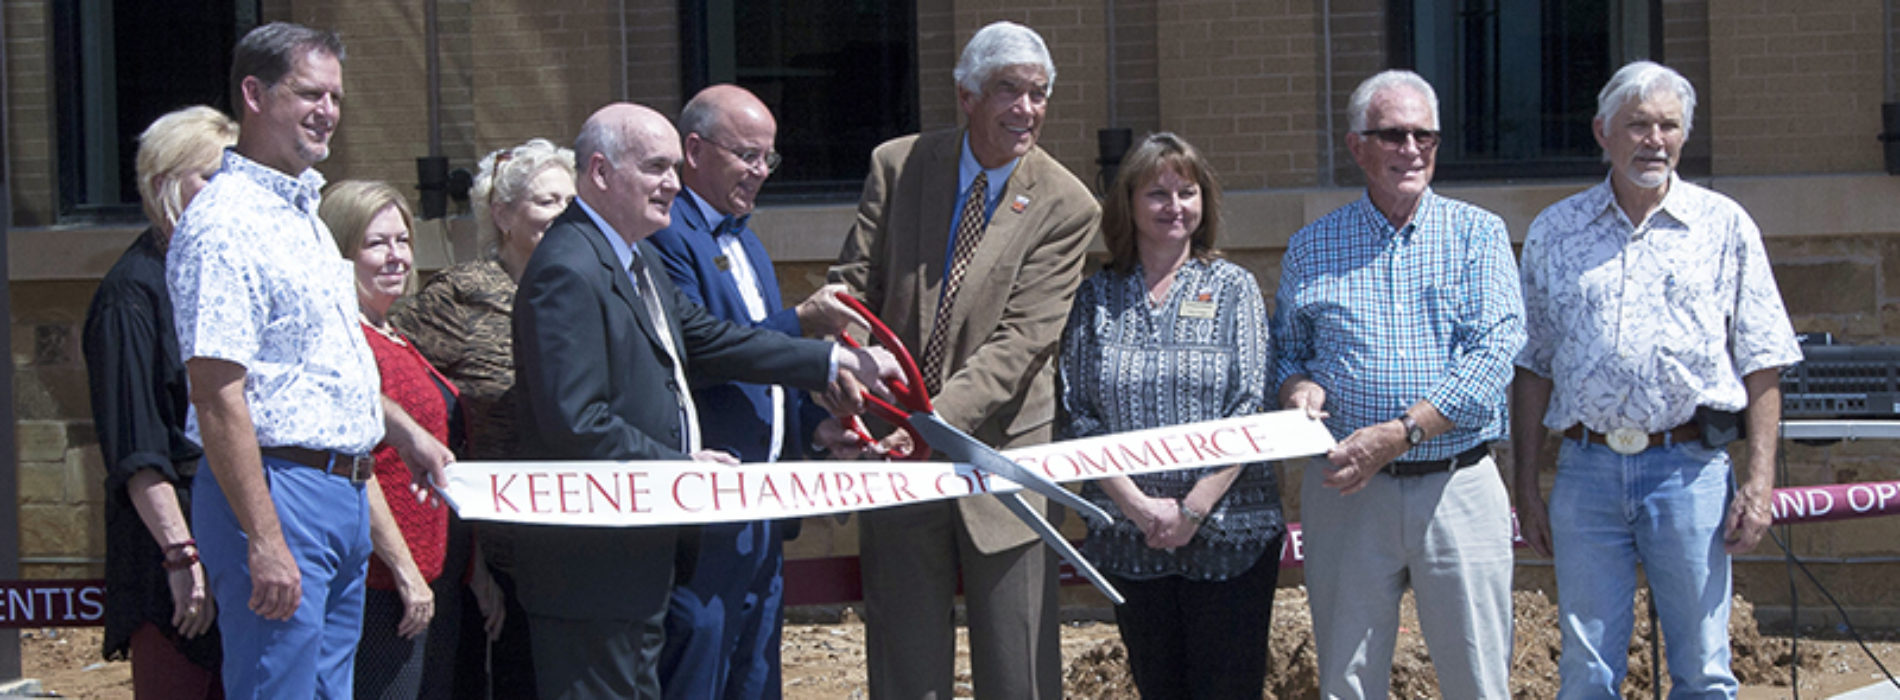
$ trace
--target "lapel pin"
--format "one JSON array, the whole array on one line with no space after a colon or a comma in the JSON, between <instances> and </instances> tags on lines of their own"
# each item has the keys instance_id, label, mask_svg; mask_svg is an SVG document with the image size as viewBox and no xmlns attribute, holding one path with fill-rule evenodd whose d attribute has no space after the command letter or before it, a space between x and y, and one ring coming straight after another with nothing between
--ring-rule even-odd
<instances>
[{"instance_id":1,"label":"lapel pin","mask_svg":"<svg viewBox=\"0 0 1900 700\"><path fill-rule=\"evenodd\" d=\"M719 255L715 257L714 261L717 268L722 271L728 271L731 269L732 263L729 257L725 255Z\"/></svg>"},{"instance_id":2,"label":"lapel pin","mask_svg":"<svg viewBox=\"0 0 1900 700\"><path fill-rule=\"evenodd\" d=\"M1030 200L1026 195L1017 195L1010 206L1012 212L1019 214L1024 212Z\"/></svg>"}]
</instances>

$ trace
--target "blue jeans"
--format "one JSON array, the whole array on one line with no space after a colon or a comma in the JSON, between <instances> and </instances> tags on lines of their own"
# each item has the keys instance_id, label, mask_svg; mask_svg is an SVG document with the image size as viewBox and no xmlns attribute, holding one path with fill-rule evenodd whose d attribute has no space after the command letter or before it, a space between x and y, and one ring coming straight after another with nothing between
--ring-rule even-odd
<instances>
[{"instance_id":1,"label":"blue jeans","mask_svg":"<svg viewBox=\"0 0 1900 700\"><path fill-rule=\"evenodd\" d=\"M371 550L367 500L363 486L318 470L266 457L262 465L284 538L299 570L303 594L290 620L276 621L259 617L247 606L252 591L246 537L208 465L203 465L193 483L193 529L217 604L224 654L222 673L227 698L350 698L353 692L353 661L361 630L367 565Z\"/></svg>"},{"instance_id":2,"label":"blue jeans","mask_svg":"<svg viewBox=\"0 0 1900 700\"><path fill-rule=\"evenodd\" d=\"M1626 457L1600 445L1564 440L1549 505L1563 643L1560 698L1617 698L1627 667L1628 645L1634 619L1635 565L1642 561L1658 614L1671 680L1670 698L1734 698L1739 685L1731 672L1728 628L1731 593L1730 558L1723 548L1723 529L1733 476L1728 453L1696 442L1666 445Z\"/></svg>"}]
</instances>

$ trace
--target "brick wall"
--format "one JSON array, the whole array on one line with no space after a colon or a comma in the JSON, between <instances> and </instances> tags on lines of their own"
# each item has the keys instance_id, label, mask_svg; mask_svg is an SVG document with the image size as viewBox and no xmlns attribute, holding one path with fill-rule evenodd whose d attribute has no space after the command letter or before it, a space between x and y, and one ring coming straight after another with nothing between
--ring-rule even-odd
<instances>
[{"instance_id":1,"label":"brick wall","mask_svg":"<svg viewBox=\"0 0 1900 700\"><path fill-rule=\"evenodd\" d=\"M1816 0L1798 3L1768 3L1738 0L1709 0L1709 46L1713 126L1718 136L1713 153L1715 173L1723 175L1778 173L1828 173L1878 170L1883 166L1875 137L1880 133L1879 110L1883 87L1881 35L1881 3L1876 0Z\"/></svg>"},{"instance_id":2,"label":"brick wall","mask_svg":"<svg viewBox=\"0 0 1900 700\"><path fill-rule=\"evenodd\" d=\"M947 54L934 51L920 56L921 90L928 108L935 100L955 98L955 86L949 76L964 45L979 28L1002 19L1023 24L1037 31L1047 44L1058 73L1038 144L1085 182L1092 182L1096 168L1096 130L1105 123L1107 111L1105 83L1106 29L1100 4L1058 0L1034 0L1030 2L1005 2L1001 0L964 0L954 5L955 38ZM936 124L930 111L924 113L926 128ZM961 109L952 104L958 123L963 121ZM922 61L932 58L945 61L937 66Z\"/></svg>"},{"instance_id":3,"label":"brick wall","mask_svg":"<svg viewBox=\"0 0 1900 700\"><path fill-rule=\"evenodd\" d=\"M5 154L8 159L13 223L22 226L49 225L57 218L56 173L53 159L54 139L53 134L48 6L44 0L21 0L0 5L5 20L7 100L9 107Z\"/></svg>"},{"instance_id":4,"label":"brick wall","mask_svg":"<svg viewBox=\"0 0 1900 700\"><path fill-rule=\"evenodd\" d=\"M1193 0L1163 4L1157 9L1161 125L1187 138L1204 152L1228 189L1319 185L1314 131L1321 126L1315 103L1321 69L1319 21L1314 4L1291 2L1234 2L1230 0Z\"/></svg>"},{"instance_id":5,"label":"brick wall","mask_svg":"<svg viewBox=\"0 0 1900 700\"><path fill-rule=\"evenodd\" d=\"M1387 17L1385 0L1333 0L1330 27L1332 82L1323 102L1326 113L1319 118L1323 126L1330 114L1330 130L1324 128L1316 130L1321 138L1316 146L1331 161L1321 164L1321 172L1331 175L1330 184L1363 186L1364 179L1345 144L1345 135L1349 129L1348 105L1352 91L1365 79L1392 66L1387 50Z\"/></svg>"},{"instance_id":6,"label":"brick wall","mask_svg":"<svg viewBox=\"0 0 1900 700\"><path fill-rule=\"evenodd\" d=\"M1691 139L1684 145L1682 159L1684 170L1693 173L1708 173L1713 140L1718 132L1710 121L1711 95L1709 16L1708 0L1663 0L1663 48L1661 57L1652 57L1678 71L1698 89L1699 101L1695 112Z\"/></svg>"}]
</instances>

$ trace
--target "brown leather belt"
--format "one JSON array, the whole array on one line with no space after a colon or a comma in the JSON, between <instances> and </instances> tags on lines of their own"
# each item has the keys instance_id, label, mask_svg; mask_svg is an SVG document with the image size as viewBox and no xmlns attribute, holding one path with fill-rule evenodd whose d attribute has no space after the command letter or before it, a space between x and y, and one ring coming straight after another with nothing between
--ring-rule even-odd
<instances>
[{"instance_id":1,"label":"brown leather belt","mask_svg":"<svg viewBox=\"0 0 1900 700\"><path fill-rule=\"evenodd\" d=\"M1702 433L1698 423L1691 421L1666 431L1647 434L1647 450L1667 444L1676 444L1700 440ZM1608 446L1612 446L1607 435L1589 430L1579 422L1563 432L1564 438Z\"/></svg>"},{"instance_id":2,"label":"brown leather belt","mask_svg":"<svg viewBox=\"0 0 1900 700\"><path fill-rule=\"evenodd\" d=\"M353 484L362 484L374 475L374 457L366 454L357 455L325 450L318 450L293 446L261 447L261 455L316 469L335 476L346 478Z\"/></svg>"}]
</instances>

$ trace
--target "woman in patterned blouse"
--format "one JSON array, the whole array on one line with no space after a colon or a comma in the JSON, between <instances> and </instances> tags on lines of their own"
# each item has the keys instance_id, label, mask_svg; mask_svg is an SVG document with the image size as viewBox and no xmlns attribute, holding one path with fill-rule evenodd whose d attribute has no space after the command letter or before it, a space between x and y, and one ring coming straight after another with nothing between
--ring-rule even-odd
<instances>
[{"instance_id":1,"label":"woman in patterned blouse","mask_svg":"<svg viewBox=\"0 0 1900 700\"><path fill-rule=\"evenodd\" d=\"M356 659L354 696L372 698L450 697L456 680L455 655L460 627L460 587L465 580L476 590L492 634L502 621L499 595L486 571L467 536L451 537L450 510L435 493L415 487L400 456L386 443L374 450L375 474L367 488L375 555L369 567L362 634ZM461 430L457 391L387 321L387 311L412 285L414 276L411 243L412 216L401 193L383 182L345 181L332 186L324 195L318 214L332 230L342 255L352 263L359 303L360 325L376 360L384 394L445 445L456 447Z\"/></svg>"},{"instance_id":2,"label":"woman in patterned blouse","mask_svg":"<svg viewBox=\"0 0 1900 700\"><path fill-rule=\"evenodd\" d=\"M1263 298L1251 273L1221 258L1214 247L1220 223L1218 182L1197 149L1170 132L1149 135L1130 152L1103 209L1102 230L1110 256L1104 269L1082 283L1063 336L1059 369L1062 436L1076 438L1250 414L1262 410L1270 351ZM1106 528L1092 524L1082 552L1109 576L1128 601L1115 612L1136 685L1144 697L1259 698L1265 682L1268 633L1283 529L1277 481L1269 464L1263 463L1097 480L1084 485L1083 494L1116 516Z\"/></svg>"},{"instance_id":3,"label":"woman in patterned blouse","mask_svg":"<svg viewBox=\"0 0 1900 700\"><path fill-rule=\"evenodd\" d=\"M415 348L459 388L469 427L466 457L473 460L513 459L518 442L513 403L512 309L519 275L544 232L575 197L573 152L543 139L534 139L518 146L497 150L483 159L471 193L482 258L453 265L433 276L418 294L406 298L391 310L391 321L413 340ZM527 625L509 625L494 642L490 653L493 697L533 697L535 690ZM513 594L511 545L506 528L485 527L481 529L480 543L512 617L526 619Z\"/></svg>"}]
</instances>

